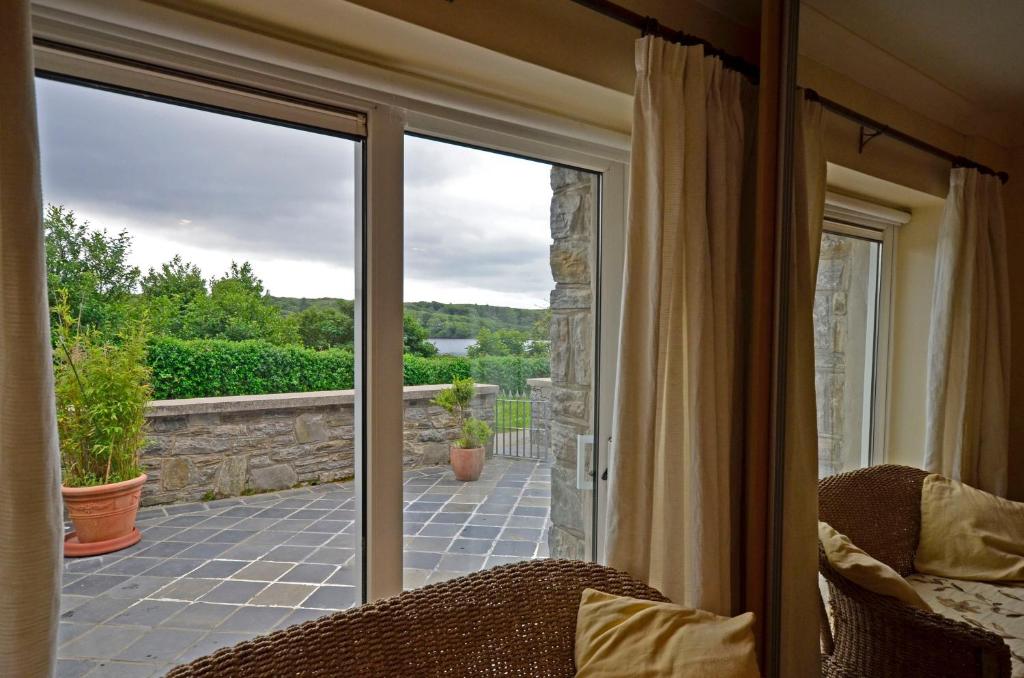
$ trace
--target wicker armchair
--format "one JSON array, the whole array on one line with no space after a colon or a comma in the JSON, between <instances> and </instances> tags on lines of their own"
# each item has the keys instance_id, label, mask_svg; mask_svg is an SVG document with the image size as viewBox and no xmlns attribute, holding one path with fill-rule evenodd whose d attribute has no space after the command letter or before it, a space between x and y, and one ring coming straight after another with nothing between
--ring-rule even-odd
<instances>
[{"instance_id":1,"label":"wicker armchair","mask_svg":"<svg viewBox=\"0 0 1024 678\"><path fill-rule=\"evenodd\" d=\"M967 678L1011 677L1010 650L997 635L935 614L921 611L891 598L866 591L832 569L819 546L819 570L828 583L833 624L831 633L826 619L822 622L825 676ZM922 483L927 473L910 467L882 465L833 476L819 481L819 518L850 538L852 542L905 577L914 572L913 563L920 532L920 504Z\"/></svg>"},{"instance_id":2,"label":"wicker armchair","mask_svg":"<svg viewBox=\"0 0 1024 678\"><path fill-rule=\"evenodd\" d=\"M620 572L596 564L564 560L536 560L491 569L408 592L378 602L334 614L226 648L170 671L167 678L278 678L286 676L507 677L570 677L575 674L574 649L576 616L583 589L589 587L616 594L658 601L668 600L657 591Z\"/></svg>"}]
</instances>

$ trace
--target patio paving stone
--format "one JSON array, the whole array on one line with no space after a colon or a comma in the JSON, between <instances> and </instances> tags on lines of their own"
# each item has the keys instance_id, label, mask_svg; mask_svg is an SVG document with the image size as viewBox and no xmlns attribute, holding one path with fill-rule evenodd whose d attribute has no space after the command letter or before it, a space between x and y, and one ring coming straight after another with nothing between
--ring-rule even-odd
<instances>
[{"instance_id":1,"label":"patio paving stone","mask_svg":"<svg viewBox=\"0 0 1024 678\"><path fill-rule=\"evenodd\" d=\"M58 676L163 676L171 667L266 632L311 620L358 603L355 551L356 506L351 482L316 486L216 501L143 508L137 518L143 541L120 552L92 558L66 559L59 646ZM550 470L544 463L496 458L488 461L482 478L473 484L455 481L446 466L405 471L403 588L408 589L453 578L479 569L546 555Z\"/></svg>"}]
</instances>

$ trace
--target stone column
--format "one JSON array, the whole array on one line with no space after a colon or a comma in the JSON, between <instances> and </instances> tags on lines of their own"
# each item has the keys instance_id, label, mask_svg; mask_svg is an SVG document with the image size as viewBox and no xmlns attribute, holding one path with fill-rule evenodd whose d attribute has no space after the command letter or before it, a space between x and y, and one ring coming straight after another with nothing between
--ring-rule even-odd
<instances>
[{"instance_id":1,"label":"stone column","mask_svg":"<svg viewBox=\"0 0 1024 678\"><path fill-rule=\"evenodd\" d=\"M550 214L551 235L550 264L555 287L551 294L551 328L550 443L553 456L551 486L551 523L548 540L552 558L586 558L586 532L590 517L590 492L576 489L576 435L591 433L592 403L593 326L592 293L594 198L596 194L596 176L590 173L554 166L551 172L552 200Z\"/></svg>"}]
</instances>

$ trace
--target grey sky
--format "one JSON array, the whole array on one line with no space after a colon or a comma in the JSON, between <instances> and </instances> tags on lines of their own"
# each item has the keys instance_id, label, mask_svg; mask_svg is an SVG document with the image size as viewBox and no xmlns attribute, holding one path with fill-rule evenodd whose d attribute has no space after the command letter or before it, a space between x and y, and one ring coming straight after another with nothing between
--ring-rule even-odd
<instances>
[{"instance_id":1,"label":"grey sky","mask_svg":"<svg viewBox=\"0 0 1024 678\"><path fill-rule=\"evenodd\" d=\"M47 80L37 80L44 201L64 205L95 226L113 232L125 229L135 238L131 259L145 271L178 253L199 266L207 277L225 272L231 260L249 260L272 294L287 296L353 296L353 209L356 142ZM545 307L552 284L548 264L549 165L416 138L406 138L406 299Z\"/></svg>"}]
</instances>

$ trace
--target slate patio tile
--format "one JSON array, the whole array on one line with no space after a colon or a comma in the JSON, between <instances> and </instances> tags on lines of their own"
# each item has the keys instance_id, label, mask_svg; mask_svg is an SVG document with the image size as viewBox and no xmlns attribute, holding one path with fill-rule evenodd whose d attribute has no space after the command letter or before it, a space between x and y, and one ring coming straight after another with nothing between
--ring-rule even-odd
<instances>
[{"instance_id":1,"label":"slate patio tile","mask_svg":"<svg viewBox=\"0 0 1024 678\"><path fill-rule=\"evenodd\" d=\"M197 641L204 635L203 631L183 629L161 628L149 631L138 640L120 652L115 658L129 660L171 662L186 649Z\"/></svg>"},{"instance_id":2,"label":"slate patio tile","mask_svg":"<svg viewBox=\"0 0 1024 678\"><path fill-rule=\"evenodd\" d=\"M476 555L456 554L447 554L442 556L437 569L447 571L455 571L465 573L478 571L483 568L485 560L483 556Z\"/></svg>"},{"instance_id":3,"label":"slate patio tile","mask_svg":"<svg viewBox=\"0 0 1024 678\"><path fill-rule=\"evenodd\" d=\"M167 599L189 601L194 601L209 591L219 582L213 579L195 579L187 578L177 579L155 593L151 597L157 599Z\"/></svg>"},{"instance_id":4,"label":"slate patio tile","mask_svg":"<svg viewBox=\"0 0 1024 678\"><path fill-rule=\"evenodd\" d=\"M349 525L351 521L325 519L318 520L305 528L303 532L318 533L328 533L328 535L334 535L339 533Z\"/></svg>"},{"instance_id":5,"label":"slate patio tile","mask_svg":"<svg viewBox=\"0 0 1024 678\"><path fill-rule=\"evenodd\" d=\"M307 584L278 582L272 584L251 599L250 605L257 605L282 606L293 608L301 604L317 587L312 584Z\"/></svg>"},{"instance_id":6,"label":"slate patio tile","mask_svg":"<svg viewBox=\"0 0 1024 678\"><path fill-rule=\"evenodd\" d=\"M154 627L176 612L185 607L187 603L179 601L142 600L110 619L108 623L112 625Z\"/></svg>"},{"instance_id":7,"label":"slate patio tile","mask_svg":"<svg viewBox=\"0 0 1024 678\"><path fill-rule=\"evenodd\" d=\"M249 564L231 575L231 579L261 581L273 581L291 569L292 565L288 563L258 561Z\"/></svg>"},{"instance_id":8,"label":"slate patio tile","mask_svg":"<svg viewBox=\"0 0 1024 678\"><path fill-rule=\"evenodd\" d=\"M107 595L101 595L90 599L85 603L73 609L66 611L62 611L61 620L70 622L95 624L105 621L122 612L135 603L133 599L118 598Z\"/></svg>"},{"instance_id":9,"label":"slate patio tile","mask_svg":"<svg viewBox=\"0 0 1024 678\"><path fill-rule=\"evenodd\" d=\"M198 513L189 515L179 515L171 517L161 522L159 526L166 527L188 527L193 526L209 518L210 516Z\"/></svg>"},{"instance_id":10,"label":"slate patio tile","mask_svg":"<svg viewBox=\"0 0 1024 678\"><path fill-rule=\"evenodd\" d=\"M288 613L276 626L276 629L283 629L291 626L320 618L330 613L323 610L310 609L304 608L298 608Z\"/></svg>"},{"instance_id":11,"label":"slate patio tile","mask_svg":"<svg viewBox=\"0 0 1024 678\"><path fill-rule=\"evenodd\" d=\"M538 542L543 534L541 529L514 527L506 527L501 534L501 540L517 540Z\"/></svg>"},{"instance_id":12,"label":"slate patio tile","mask_svg":"<svg viewBox=\"0 0 1024 678\"><path fill-rule=\"evenodd\" d=\"M122 559L102 568L98 573L102 574L137 575L164 561L159 558L132 557Z\"/></svg>"},{"instance_id":13,"label":"slate patio tile","mask_svg":"<svg viewBox=\"0 0 1024 678\"><path fill-rule=\"evenodd\" d=\"M311 546L321 546L330 539L332 535L328 533L316 532L301 532L291 536L286 543L290 545Z\"/></svg>"},{"instance_id":14,"label":"slate patio tile","mask_svg":"<svg viewBox=\"0 0 1024 678\"><path fill-rule=\"evenodd\" d=\"M254 535L257 531L251 530L232 529L223 530L205 540L212 543L238 543Z\"/></svg>"},{"instance_id":15,"label":"slate patio tile","mask_svg":"<svg viewBox=\"0 0 1024 678\"><path fill-rule=\"evenodd\" d=\"M207 559L193 558L184 558L174 557L161 561L150 569L145 571L145 576L178 577L184 575L199 567L205 563Z\"/></svg>"},{"instance_id":16,"label":"slate patio tile","mask_svg":"<svg viewBox=\"0 0 1024 678\"><path fill-rule=\"evenodd\" d=\"M142 637L146 629L134 627L99 625L72 641L62 646L60 653L63 658L107 658L119 652Z\"/></svg>"},{"instance_id":17,"label":"slate patio tile","mask_svg":"<svg viewBox=\"0 0 1024 678\"><path fill-rule=\"evenodd\" d=\"M247 563L243 561L223 560L211 560L190 573L190 578L209 578L222 579L230 576L246 565Z\"/></svg>"},{"instance_id":18,"label":"slate patio tile","mask_svg":"<svg viewBox=\"0 0 1024 678\"><path fill-rule=\"evenodd\" d=\"M219 530L215 528L195 527L183 530L175 535L173 540L187 542L194 544L204 541L218 532Z\"/></svg>"},{"instance_id":19,"label":"slate patio tile","mask_svg":"<svg viewBox=\"0 0 1024 678\"><path fill-rule=\"evenodd\" d=\"M85 595L95 596L105 592L129 579L128 575L89 574L62 588L62 593L66 594Z\"/></svg>"},{"instance_id":20,"label":"slate patio tile","mask_svg":"<svg viewBox=\"0 0 1024 678\"><path fill-rule=\"evenodd\" d=\"M441 553L447 550L453 539L446 537L435 537L413 536L405 538L405 549L413 551L424 551L428 552Z\"/></svg>"},{"instance_id":21,"label":"slate patio tile","mask_svg":"<svg viewBox=\"0 0 1024 678\"><path fill-rule=\"evenodd\" d=\"M535 553L537 546L537 542L517 541L497 541L494 546L493 555L520 556L526 557L531 556Z\"/></svg>"},{"instance_id":22,"label":"slate patio tile","mask_svg":"<svg viewBox=\"0 0 1024 678\"><path fill-rule=\"evenodd\" d=\"M354 555L354 549L322 547L317 549L303 560L307 563L320 563L336 565L342 565L349 561Z\"/></svg>"},{"instance_id":23,"label":"slate patio tile","mask_svg":"<svg viewBox=\"0 0 1024 678\"><path fill-rule=\"evenodd\" d=\"M406 551L403 555L403 567L430 570L435 569L443 556L438 553L434 553L414 551Z\"/></svg>"},{"instance_id":24,"label":"slate patio tile","mask_svg":"<svg viewBox=\"0 0 1024 678\"><path fill-rule=\"evenodd\" d=\"M330 585L335 585L354 586L356 582L356 574L352 568L348 566L344 566L339 568L325 581L322 583Z\"/></svg>"},{"instance_id":25,"label":"slate patio tile","mask_svg":"<svg viewBox=\"0 0 1024 678\"><path fill-rule=\"evenodd\" d=\"M94 624L84 623L74 623L62 621L58 626L58 645L62 645L67 642L73 640L93 628Z\"/></svg>"},{"instance_id":26,"label":"slate patio tile","mask_svg":"<svg viewBox=\"0 0 1024 678\"><path fill-rule=\"evenodd\" d=\"M277 607L246 607L240 609L218 626L218 631L229 632L248 632L263 634L273 629L289 612L289 608Z\"/></svg>"},{"instance_id":27,"label":"slate patio tile","mask_svg":"<svg viewBox=\"0 0 1024 678\"><path fill-rule=\"evenodd\" d=\"M439 523L462 524L466 522L469 516L468 514L458 513L436 513L430 522L433 523Z\"/></svg>"},{"instance_id":28,"label":"slate patio tile","mask_svg":"<svg viewBox=\"0 0 1024 678\"><path fill-rule=\"evenodd\" d=\"M60 659L57 663L56 678L80 678L86 674L98 664L94 661L90 660Z\"/></svg>"},{"instance_id":29,"label":"slate patio tile","mask_svg":"<svg viewBox=\"0 0 1024 678\"><path fill-rule=\"evenodd\" d=\"M154 676L163 675L168 669L168 665L163 663L104 660L96 664L96 668L87 674L85 678L150 678Z\"/></svg>"},{"instance_id":30,"label":"slate patio tile","mask_svg":"<svg viewBox=\"0 0 1024 678\"><path fill-rule=\"evenodd\" d=\"M260 531L247 539L243 544L248 545L279 545L285 543L293 534L293 532L278 530L267 530Z\"/></svg>"},{"instance_id":31,"label":"slate patio tile","mask_svg":"<svg viewBox=\"0 0 1024 678\"><path fill-rule=\"evenodd\" d=\"M182 664L187 663L210 654L221 648L232 646L250 639L252 635L248 633L222 633L217 631L208 633L177 657L176 664Z\"/></svg>"},{"instance_id":32,"label":"slate patio tile","mask_svg":"<svg viewBox=\"0 0 1024 678\"><path fill-rule=\"evenodd\" d=\"M448 549L448 553L460 553L480 555L488 554L494 541L487 539L455 539L450 545Z\"/></svg>"},{"instance_id":33,"label":"slate patio tile","mask_svg":"<svg viewBox=\"0 0 1024 678\"><path fill-rule=\"evenodd\" d=\"M205 560L215 558L233 546L231 544L221 543L215 543L203 542L205 543L195 544L176 555L181 558L200 559Z\"/></svg>"},{"instance_id":34,"label":"slate patio tile","mask_svg":"<svg viewBox=\"0 0 1024 678\"><path fill-rule=\"evenodd\" d=\"M196 602L188 605L162 622L160 626L170 628L201 629L214 629L240 607L236 605Z\"/></svg>"},{"instance_id":35,"label":"slate patio tile","mask_svg":"<svg viewBox=\"0 0 1024 678\"><path fill-rule=\"evenodd\" d=\"M329 564L303 564L296 565L281 576L278 581L285 582L321 584L326 578L333 574L337 567Z\"/></svg>"},{"instance_id":36,"label":"slate patio tile","mask_svg":"<svg viewBox=\"0 0 1024 678\"><path fill-rule=\"evenodd\" d=\"M253 582L230 580L221 583L200 599L201 602L214 602L242 604L246 603L267 585L263 582Z\"/></svg>"},{"instance_id":37,"label":"slate patio tile","mask_svg":"<svg viewBox=\"0 0 1024 678\"><path fill-rule=\"evenodd\" d=\"M148 576L148 574L134 577L108 590L105 595L117 598L129 598L137 600L143 598L165 586L172 581L171 577Z\"/></svg>"},{"instance_id":38,"label":"slate patio tile","mask_svg":"<svg viewBox=\"0 0 1024 678\"><path fill-rule=\"evenodd\" d=\"M283 562L301 562L315 551L315 547L289 545L277 546L266 554L264 560Z\"/></svg>"},{"instance_id":39,"label":"slate patio tile","mask_svg":"<svg viewBox=\"0 0 1024 678\"><path fill-rule=\"evenodd\" d=\"M336 610L346 609L356 604L355 588L344 586L321 586L303 602L303 606L309 608Z\"/></svg>"},{"instance_id":40,"label":"slate patio tile","mask_svg":"<svg viewBox=\"0 0 1024 678\"><path fill-rule=\"evenodd\" d=\"M495 539L502 530L497 527L476 525L470 524L463 528L459 535L461 538L482 539Z\"/></svg>"},{"instance_id":41,"label":"slate patio tile","mask_svg":"<svg viewBox=\"0 0 1024 678\"><path fill-rule=\"evenodd\" d=\"M459 533L464 526L460 523L428 523L418 532L418 536L440 536L453 537Z\"/></svg>"},{"instance_id":42,"label":"slate patio tile","mask_svg":"<svg viewBox=\"0 0 1024 678\"><path fill-rule=\"evenodd\" d=\"M150 557L164 558L173 556L192 545L186 542L162 541L151 545L138 553L139 556Z\"/></svg>"},{"instance_id":43,"label":"slate patio tile","mask_svg":"<svg viewBox=\"0 0 1024 678\"><path fill-rule=\"evenodd\" d=\"M218 557L222 559L239 560L250 561L260 559L276 547L272 545L253 544L246 542L242 542L244 543L232 545Z\"/></svg>"}]
</instances>

